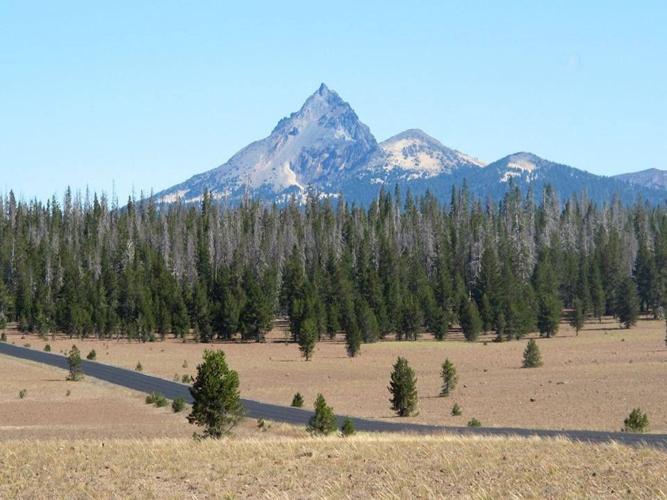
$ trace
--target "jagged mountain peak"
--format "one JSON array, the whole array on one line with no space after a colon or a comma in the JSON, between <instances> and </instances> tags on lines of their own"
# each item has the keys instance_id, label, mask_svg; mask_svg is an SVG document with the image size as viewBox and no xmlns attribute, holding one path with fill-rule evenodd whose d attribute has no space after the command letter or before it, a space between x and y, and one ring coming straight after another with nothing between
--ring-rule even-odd
<instances>
[{"instance_id":1,"label":"jagged mountain peak","mask_svg":"<svg viewBox=\"0 0 667 500\"><path fill-rule=\"evenodd\" d=\"M207 189L216 197L237 198L247 192L275 198L295 192L304 193L310 185L331 193L338 177L366 164L369 157L378 149L377 142L366 125L361 122L351 106L323 83L304 103L299 110L280 120L269 136L242 149L220 167L192 178L184 183L159 194L162 200L171 201L176 199L195 200Z\"/></svg>"}]
</instances>

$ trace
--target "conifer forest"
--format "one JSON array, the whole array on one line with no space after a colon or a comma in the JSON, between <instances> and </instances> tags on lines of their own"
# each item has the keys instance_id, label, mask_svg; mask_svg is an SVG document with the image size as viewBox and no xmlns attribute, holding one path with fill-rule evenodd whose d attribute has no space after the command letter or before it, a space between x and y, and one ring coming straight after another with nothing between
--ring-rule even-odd
<instances>
[{"instance_id":1,"label":"conifer forest","mask_svg":"<svg viewBox=\"0 0 667 500\"><path fill-rule=\"evenodd\" d=\"M217 340L261 341L275 318L288 318L291 337L307 354L317 340L344 334L349 356L357 355L362 345L391 335L400 340L415 340L426 332L441 340L455 329L461 329L467 340L475 340L481 332L493 332L498 341L517 339L534 330L545 336L557 335L560 320L580 321L610 315L629 328L641 313L661 317L667 282L667 209L641 202L627 207L617 200L598 206L582 196L561 200L552 189L524 194L512 185L500 203L473 198L464 187L452 190L450 203L442 204L429 194L417 199L407 193L381 191L368 207L353 206L340 199L309 198L303 206L294 200L280 207L246 199L240 206L228 206L206 194L198 204L158 205L150 199L130 200L123 206L105 196L68 193L47 202L17 200L11 192L0 200L0 325L15 321L21 330L45 335L59 331L75 337L124 338L147 342L163 336L192 336L202 343Z\"/></svg>"}]
</instances>

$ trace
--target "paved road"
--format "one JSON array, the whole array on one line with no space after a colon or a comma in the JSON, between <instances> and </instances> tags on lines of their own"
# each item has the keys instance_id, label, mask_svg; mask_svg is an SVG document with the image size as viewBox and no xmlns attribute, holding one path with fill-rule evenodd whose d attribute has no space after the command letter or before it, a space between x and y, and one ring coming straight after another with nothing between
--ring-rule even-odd
<instances>
[{"instance_id":1,"label":"paved road","mask_svg":"<svg viewBox=\"0 0 667 500\"><path fill-rule=\"evenodd\" d=\"M525 437L555 437L560 436L579 441L599 443L613 441L634 445L643 444L667 449L667 434L636 434L616 432L565 430L551 430L512 428L484 428L450 427L399 422L382 421L351 417L357 430L371 432L390 432L433 433L444 432L465 435L516 436ZM187 385L129 370L83 359L82 364L84 374L108 382L145 393L157 392L169 399L181 397L190 403L192 399ZM305 426L313 412L307 410L270 404L246 399L242 399L247 416ZM60 368L67 369L67 359L62 355L44 352L0 342L0 354L42 363ZM339 416L339 426L342 420Z\"/></svg>"}]
</instances>

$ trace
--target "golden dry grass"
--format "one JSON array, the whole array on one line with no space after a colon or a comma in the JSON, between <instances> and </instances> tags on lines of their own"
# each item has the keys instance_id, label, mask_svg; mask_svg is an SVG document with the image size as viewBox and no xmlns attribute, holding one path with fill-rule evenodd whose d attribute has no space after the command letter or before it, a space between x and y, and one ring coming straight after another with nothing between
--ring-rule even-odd
<instances>
[{"instance_id":1,"label":"golden dry grass","mask_svg":"<svg viewBox=\"0 0 667 500\"><path fill-rule=\"evenodd\" d=\"M664 498L667 494L667 453L655 449L627 447L615 444L588 445L561 440L429 436L358 435L351 438L282 438L278 440L249 439L197 442L182 439L87 441L12 441L0 443L0 498L200 498L223 497L246 498L409 498L461 497L470 498L566 498L599 497Z\"/></svg>"},{"instance_id":2,"label":"golden dry grass","mask_svg":"<svg viewBox=\"0 0 667 500\"><path fill-rule=\"evenodd\" d=\"M615 321L608 319L600 323L589 323L578 337L566 324L555 338L538 340L544 361L543 368L528 370L520 368L525 341L466 343L457 333L443 343L426 339L415 342L382 342L362 346L362 355L352 360L346 356L343 340L319 342L312 362L303 361L296 345L279 342L284 332L274 331L268 343L231 343L207 345L172 341L141 344L111 341L57 339L49 341L56 351L65 351L75 341L84 355L92 348L96 349L99 361L133 369L140 361L145 372L171 379L176 375L193 374L205 348L222 348L240 376L242 396L288 406L295 392L302 392L309 407L318 392L323 393L337 413L384 419L395 419L389 408L387 386L392 363L398 355L405 356L418 373L419 415L404 421L464 426L470 417L476 417L486 426L504 426L537 428L619 430L631 409L638 406L648 413L652 432L667 432L667 349L664 345L664 321L642 321L632 330L620 329ZM450 398L438 398L440 365L447 356L457 367L460 383ZM45 342L29 336L23 339L13 331L9 339L19 345L27 341L40 350ZM451 417L450 410L455 401L463 408L463 417Z\"/></svg>"}]
</instances>

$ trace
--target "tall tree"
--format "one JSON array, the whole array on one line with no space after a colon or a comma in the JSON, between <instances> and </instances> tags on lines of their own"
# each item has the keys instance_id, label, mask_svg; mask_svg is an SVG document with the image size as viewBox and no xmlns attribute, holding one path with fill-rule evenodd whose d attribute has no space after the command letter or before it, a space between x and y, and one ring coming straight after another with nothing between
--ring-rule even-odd
<instances>
[{"instance_id":1,"label":"tall tree","mask_svg":"<svg viewBox=\"0 0 667 500\"><path fill-rule=\"evenodd\" d=\"M392 409L397 413L397 415L403 417L411 415L416 410L418 398L416 385L417 381L414 371L409 365L405 358L398 357L393 367L390 381L389 390L392 396L390 400Z\"/></svg>"},{"instance_id":2,"label":"tall tree","mask_svg":"<svg viewBox=\"0 0 667 500\"><path fill-rule=\"evenodd\" d=\"M192 406L192 410L188 417L189 422L204 428L202 437L219 438L229 433L242 417L244 413L244 409L240 399L238 373L228 367L223 351L217 351L205 350L203 357L203 361L197 368L197 375L190 391L194 401Z\"/></svg>"}]
</instances>

